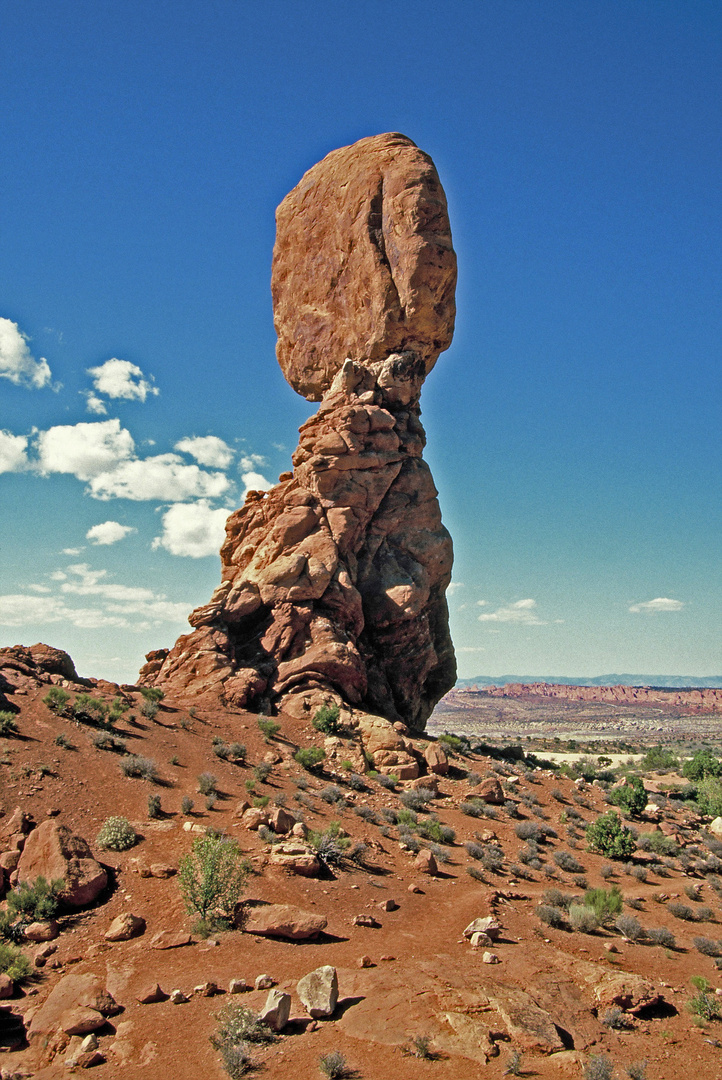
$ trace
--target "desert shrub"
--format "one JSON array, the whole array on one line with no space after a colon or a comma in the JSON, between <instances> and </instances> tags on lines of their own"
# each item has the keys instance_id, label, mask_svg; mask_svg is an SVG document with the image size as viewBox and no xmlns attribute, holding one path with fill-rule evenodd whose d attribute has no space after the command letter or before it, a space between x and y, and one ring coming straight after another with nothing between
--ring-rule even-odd
<instances>
[{"instance_id":1,"label":"desert shrub","mask_svg":"<svg viewBox=\"0 0 722 1080\"><path fill-rule=\"evenodd\" d=\"M276 1038L269 1027L261 1021L257 1015L241 1004L229 1003L221 1009L216 1018L219 1022L216 1030L210 1037L211 1044L220 1054L226 1071L232 1080L237 1080L250 1070L252 1063L249 1044L260 1044L273 1042Z\"/></svg>"},{"instance_id":2,"label":"desert shrub","mask_svg":"<svg viewBox=\"0 0 722 1080\"><path fill-rule=\"evenodd\" d=\"M259 717L257 723L260 730L266 740L273 739L281 728L281 724L267 717Z\"/></svg>"},{"instance_id":3,"label":"desert shrub","mask_svg":"<svg viewBox=\"0 0 722 1080\"><path fill-rule=\"evenodd\" d=\"M647 938L655 945L673 949L676 945L675 935L666 927L652 928L647 931Z\"/></svg>"},{"instance_id":4,"label":"desert shrub","mask_svg":"<svg viewBox=\"0 0 722 1080\"><path fill-rule=\"evenodd\" d=\"M622 825L618 815L613 811L609 811L586 826L586 835L589 849L609 858L623 858L631 855L635 848L635 841L629 829Z\"/></svg>"},{"instance_id":5,"label":"desert shrub","mask_svg":"<svg viewBox=\"0 0 722 1080\"><path fill-rule=\"evenodd\" d=\"M411 789L403 792L400 797L403 806L414 811L423 811L434 798L436 794L431 789L425 788L419 788L417 789Z\"/></svg>"},{"instance_id":6,"label":"desert shrub","mask_svg":"<svg viewBox=\"0 0 722 1080\"><path fill-rule=\"evenodd\" d=\"M152 720L157 716L159 709L159 705L155 700L146 699L142 701L140 708L140 713L145 719Z\"/></svg>"},{"instance_id":7,"label":"desert shrub","mask_svg":"<svg viewBox=\"0 0 722 1080\"><path fill-rule=\"evenodd\" d=\"M77 694L72 706L72 713L75 720L81 723L97 726L105 726L108 721L108 706L103 700L86 693Z\"/></svg>"},{"instance_id":8,"label":"desert shrub","mask_svg":"<svg viewBox=\"0 0 722 1080\"><path fill-rule=\"evenodd\" d=\"M660 831L641 833L637 839L637 845L641 850L659 855L670 856L675 853L677 846L672 838L666 836Z\"/></svg>"},{"instance_id":9,"label":"desert shrub","mask_svg":"<svg viewBox=\"0 0 722 1080\"><path fill-rule=\"evenodd\" d=\"M420 850L421 844L411 831L405 831L400 828L399 831L399 841L411 852L416 853Z\"/></svg>"},{"instance_id":10,"label":"desert shrub","mask_svg":"<svg viewBox=\"0 0 722 1080\"><path fill-rule=\"evenodd\" d=\"M162 817L161 802L160 796L156 794L152 794L148 796L148 817L152 819L157 819Z\"/></svg>"},{"instance_id":11,"label":"desert shrub","mask_svg":"<svg viewBox=\"0 0 722 1080\"><path fill-rule=\"evenodd\" d=\"M468 855L473 858L478 860L482 858L484 849L483 846L472 841L467 841L464 846Z\"/></svg>"},{"instance_id":12,"label":"desert shrub","mask_svg":"<svg viewBox=\"0 0 722 1080\"><path fill-rule=\"evenodd\" d=\"M600 924L606 924L612 921L614 917L621 914L623 906L623 898L620 890L617 886L613 886L609 889L600 888L588 890L583 899L584 905L594 911Z\"/></svg>"},{"instance_id":13,"label":"desert shrub","mask_svg":"<svg viewBox=\"0 0 722 1080\"><path fill-rule=\"evenodd\" d=\"M600 868L599 873L603 880L607 880L614 875L615 871L614 867L610 865L606 865Z\"/></svg>"},{"instance_id":14,"label":"desert shrub","mask_svg":"<svg viewBox=\"0 0 722 1080\"><path fill-rule=\"evenodd\" d=\"M625 905L635 910L643 910L643 902L640 898L630 897L625 897L624 901Z\"/></svg>"},{"instance_id":15,"label":"desert shrub","mask_svg":"<svg viewBox=\"0 0 722 1080\"><path fill-rule=\"evenodd\" d=\"M613 1030L624 1030L633 1027L633 1021L625 1014L623 1010L615 1006L605 1011L600 1020L603 1025Z\"/></svg>"},{"instance_id":16,"label":"desert shrub","mask_svg":"<svg viewBox=\"0 0 722 1080\"><path fill-rule=\"evenodd\" d=\"M217 777L209 772L204 772L197 777L198 791L203 795L209 795L217 792Z\"/></svg>"},{"instance_id":17,"label":"desert shrub","mask_svg":"<svg viewBox=\"0 0 722 1080\"><path fill-rule=\"evenodd\" d=\"M647 803L647 796L641 777L634 777L631 781L626 783L621 787L614 790L609 794L609 801L633 816L638 816L644 809Z\"/></svg>"},{"instance_id":18,"label":"desert shrub","mask_svg":"<svg viewBox=\"0 0 722 1080\"><path fill-rule=\"evenodd\" d=\"M566 912L561 908L551 904L541 904L536 907L536 914L540 921L551 927L556 928L564 926L566 921Z\"/></svg>"},{"instance_id":19,"label":"desert shrub","mask_svg":"<svg viewBox=\"0 0 722 1080\"><path fill-rule=\"evenodd\" d=\"M350 1074L347 1065L345 1057L339 1051L333 1051L325 1055L322 1055L319 1059L319 1068L322 1074L330 1080L340 1080Z\"/></svg>"},{"instance_id":20,"label":"desert shrub","mask_svg":"<svg viewBox=\"0 0 722 1080\"><path fill-rule=\"evenodd\" d=\"M69 750L73 749L73 745L71 741L65 734L61 732L55 738L54 743L55 745L64 749Z\"/></svg>"},{"instance_id":21,"label":"desert shrub","mask_svg":"<svg viewBox=\"0 0 722 1080\"><path fill-rule=\"evenodd\" d=\"M374 809L367 805L354 806L354 813L363 820L373 824L379 824L381 820Z\"/></svg>"},{"instance_id":22,"label":"desert shrub","mask_svg":"<svg viewBox=\"0 0 722 1080\"><path fill-rule=\"evenodd\" d=\"M679 764L679 760L676 754L660 745L649 747L649 749L640 763L641 770L676 769Z\"/></svg>"},{"instance_id":23,"label":"desert shrub","mask_svg":"<svg viewBox=\"0 0 722 1080\"><path fill-rule=\"evenodd\" d=\"M554 788L550 793L552 797L556 801L563 804L566 800L563 792L559 788Z\"/></svg>"},{"instance_id":24,"label":"desert shrub","mask_svg":"<svg viewBox=\"0 0 722 1080\"><path fill-rule=\"evenodd\" d=\"M135 831L128 820L122 816L110 816L103 824L97 836L96 841L99 847L117 851L123 851L129 849L136 843L137 837Z\"/></svg>"},{"instance_id":25,"label":"desert shrub","mask_svg":"<svg viewBox=\"0 0 722 1080\"><path fill-rule=\"evenodd\" d=\"M159 687L152 686L154 687L141 687L140 692L144 700L149 702L158 703L164 699L165 695L164 691Z\"/></svg>"},{"instance_id":26,"label":"desert shrub","mask_svg":"<svg viewBox=\"0 0 722 1080\"><path fill-rule=\"evenodd\" d=\"M722 948L718 942L706 937L699 936L693 938L693 942L696 949L704 955L716 958L722 956Z\"/></svg>"},{"instance_id":27,"label":"desert shrub","mask_svg":"<svg viewBox=\"0 0 722 1080\"><path fill-rule=\"evenodd\" d=\"M463 754L468 752L471 747L467 738L448 733L444 733L439 736L437 741L443 745L445 749L459 754Z\"/></svg>"},{"instance_id":28,"label":"desert shrub","mask_svg":"<svg viewBox=\"0 0 722 1080\"><path fill-rule=\"evenodd\" d=\"M675 901L667 904L667 909L674 917L684 921L695 921L696 918L694 910L687 905Z\"/></svg>"},{"instance_id":29,"label":"desert shrub","mask_svg":"<svg viewBox=\"0 0 722 1080\"><path fill-rule=\"evenodd\" d=\"M398 777L394 774L384 774L378 773L375 778L379 785L388 790L394 790L398 782Z\"/></svg>"},{"instance_id":30,"label":"desert shrub","mask_svg":"<svg viewBox=\"0 0 722 1080\"><path fill-rule=\"evenodd\" d=\"M627 1067L626 1070L629 1080L647 1080L647 1062L645 1058L644 1060L630 1063Z\"/></svg>"},{"instance_id":31,"label":"desert shrub","mask_svg":"<svg viewBox=\"0 0 722 1080\"><path fill-rule=\"evenodd\" d=\"M299 749L294 755L294 760L305 769L309 771L313 771L319 767L325 758L325 751L319 747L313 746L311 747Z\"/></svg>"},{"instance_id":32,"label":"desert shrub","mask_svg":"<svg viewBox=\"0 0 722 1080\"><path fill-rule=\"evenodd\" d=\"M135 755L127 755L121 759L119 764L122 774L128 777L140 778L155 782L158 780L157 768L153 759Z\"/></svg>"},{"instance_id":33,"label":"desert shrub","mask_svg":"<svg viewBox=\"0 0 722 1080\"><path fill-rule=\"evenodd\" d=\"M205 924L211 919L227 920L231 918L240 899L250 867L242 858L236 840L222 835L207 834L194 840L191 851L180 860L178 878L180 890L188 911L197 913Z\"/></svg>"},{"instance_id":34,"label":"desert shrub","mask_svg":"<svg viewBox=\"0 0 722 1080\"><path fill-rule=\"evenodd\" d=\"M7 907L9 916L14 920L19 918L23 923L52 919L57 912L60 904L60 895L65 887L64 879L54 879L49 882L43 876L39 876L31 883L26 881L21 883L7 895Z\"/></svg>"},{"instance_id":35,"label":"desert shrub","mask_svg":"<svg viewBox=\"0 0 722 1080\"><path fill-rule=\"evenodd\" d=\"M444 847L436 843L432 843L428 846L431 852L438 864L448 863L451 857Z\"/></svg>"},{"instance_id":36,"label":"desert shrub","mask_svg":"<svg viewBox=\"0 0 722 1080\"><path fill-rule=\"evenodd\" d=\"M583 1071L583 1076L584 1080L612 1080L613 1076L613 1065L610 1058L599 1055L591 1056Z\"/></svg>"},{"instance_id":37,"label":"desert shrub","mask_svg":"<svg viewBox=\"0 0 722 1080\"><path fill-rule=\"evenodd\" d=\"M485 846L481 861L485 869L496 872L500 871L503 865L503 851L499 845L491 843Z\"/></svg>"},{"instance_id":38,"label":"desert shrub","mask_svg":"<svg viewBox=\"0 0 722 1080\"><path fill-rule=\"evenodd\" d=\"M523 1075L521 1070L522 1068L522 1054L518 1051L513 1051L510 1055L506 1062L503 1076L519 1076Z\"/></svg>"},{"instance_id":39,"label":"desert shrub","mask_svg":"<svg viewBox=\"0 0 722 1080\"><path fill-rule=\"evenodd\" d=\"M697 781L712 777L719 777L722 773L722 762L718 759L708 750L703 749L696 752L691 759L685 761L682 770L682 775L692 781Z\"/></svg>"},{"instance_id":40,"label":"desert shrub","mask_svg":"<svg viewBox=\"0 0 722 1080\"><path fill-rule=\"evenodd\" d=\"M625 938L631 941L638 941L643 939L646 935L644 930L638 920L633 916L622 914L616 920L615 925L617 929Z\"/></svg>"},{"instance_id":41,"label":"desert shrub","mask_svg":"<svg viewBox=\"0 0 722 1080\"><path fill-rule=\"evenodd\" d=\"M112 735L106 731L96 733L92 738L92 742L94 747L101 750L126 754L127 748L125 741Z\"/></svg>"},{"instance_id":42,"label":"desert shrub","mask_svg":"<svg viewBox=\"0 0 722 1080\"><path fill-rule=\"evenodd\" d=\"M18 730L14 714L6 710L0 711L0 737L10 737L18 734Z\"/></svg>"},{"instance_id":43,"label":"desert shrub","mask_svg":"<svg viewBox=\"0 0 722 1080\"><path fill-rule=\"evenodd\" d=\"M702 976L693 976L690 981L699 992L687 1002L687 1007L690 1012L706 1021L719 1018L722 1011L722 1001L716 996L707 979Z\"/></svg>"},{"instance_id":44,"label":"desert shrub","mask_svg":"<svg viewBox=\"0 0 722 1080\"><path fill-rule=\"evenodd\" d=\"M703 922L713 921L714 915L712 909L705 905L701 905L697 908L696 917L698 921Z\"/></svg>"},{"instance_id":45,"label":"desert shrub","mask_svg":"<svg viewBox=\"0 0 722 1080\"><path fill-rule=\"evenodd\" d=\"M261 762L253 768L253 776L254 780L260 783L265 783L272 772L272 765L268 762Z\"/></svg>"},{"instance_id":46,"label":"desert shrub","mask_svg":"<svg viewBox=\"0 0 722 1080\"><path fill-rule=\"evenodd\" d=\"M338 822L331 822L327 829L318 832L310 831L308 835L308 841L315 850L320 860L330 867L339 865L343 862L350 844L349 839L340 835L340 827Z\"/></svg>"},{"instance_id":47,"label":"desert shrub","mask_svg":"<svg viewBox=\"0 0 722 1080\"><path fill-rule=\"evenodd\" d=\"M633 866L630 871L630 875L642 883L646 882L648 878L647 868L643 866Z\"/></svg>"},{"instance_id":48,"label":"desert shrub","mask_svg":"<svg viewBox=\"0 0 722 1080\"><path fill-rule=\"evenodd\" d=\"M583 904L571 904L569 910L569 920L573 930L585 933L593 933L599 926L600 921L595 911L590 907L582 903Z\"/></svg>"},{"instance_id":49,"label":"desert shrub","mask_svg":"<svg viewBox=\"0 0 722 1080\"><path fill-rule=\"evenodd\" d=\"M722 783L719 779L710 776L703 779L698 783L696 799L698 807L701 813L714 818L722 814Z\"/></svg>"},{"instance_id":50,"label":"desert shrub","mask_svg":"<svg viewBox=\"0 0 722 1080\"><path fill-rule=\"evenodd\" d=\"M330 784L323 788L319 793L320 798L328 804L333 804L345 801L344 793L341 788L334 784Z\"/></svg>"},{"instance_id":51,"label":"desert shrub","mask_svg":"<svg viewBox=\"0 0 722 1080\"><path fill-rule=\"evenodd\" d=\"M42 700L45 705L52 711L59 715L65 714L71 695L61 687L52 686Z\"/></svg>"},{"instance_id":52,"label":"desert shrub","mask_svg":"<svg viewBox=\"0 0 722 1080\"><path fill-rule=\"evenodd\" d=\"M351 789L357 791L364 791L368 790L365 782L362 776L352 771L347 775L346 782Z\"/></svg>"},{"instance_id":53,"label":"desert shrub","mask_svg":"<svg viewBox=\"0 0 722 1080\"><path fill-rule=\"evenodd\" d=\"M194 805L194 800L186 794L181 801L181 812L185 815L189 815L193 809Z\"/></svg>"},{"instance_id":54,"label":"desert shrub","mask_svg":"<svg viewBox=\"0 0 722 1080\"><path fill-rule=\"evenodd\" d=\"M206 796L204 801L204 805L206 810L211 811L215 806L218 801L218 792L214 790L209 792Z\"/></svg>"},{"instance_id":55,"label":"desert shrub","mask_svg":"<svg viewBox=\"0 0 722 1080\"><path fill-rule=\"evenodd\" d=\"M518 819L522 818L518 805L513 799L506 799L503 804L504 809L510 818L514 819ZM483 803L481 805L482 812L491 811L493 808ZM486 816L496 816L495 810L493 814L489 814Z\"/></svg>"},{"instance_id":56,"label":"desert shrub","mask_svg":"<svg viewBox=\"0 0 722 1080\"><path fill-rule=\"evenodd\" d=\"M476 801L466 800L460 803L459 808L464 814L473 818L478 818L482 816L482 809Z\"/></svg>"},{"instance_id":57,"label":"desert shrub","mask_svg":"<svg viewBox=\"0 0 722 1080\"><path fill-rule=\"evenodd\" d=\"M339 705L334 704L321 706L314 715L312 722L315 729L327 735L336 735L341 729Z\"/></svg>"},{"instance_id":58,"label":"desert shrub","mask_svg":"<svg viewBox=\"0 0 722 1080\"><path fill-rule=\"evenodd\" d=\"M473 770L469 770L466 774L465 778L468 784L472 786L478 785L481 781L481 776Z\"/></svg>"},{"instance_id":59,"label":"desert shrub","mask_svg":"<svg viewBox=\"0 0 722 1080\"><path fill-rule=\"evenodd\" d=\"M451 827L444 825L435 818L430 818L418 823L417 828L418 834L425 839L438 843L447 844L453 843L455 836L455 831Z\"/></svg>"},{"instance_id":60,"label":"desert shrub","mask_svg":"<svg viewBox=\"0 0 722 1080\"><path fill-rule=\"evenodd\" d=\"M559 868L566 872L578 874L584 871L583 865L576 859L574 855L567 851L559 850L554 852L553 857L554 861Z\"/></svg>"},{"instance_id":61,"label":"desert shrub","mask_svg":"<svg viewBox=\"0 0 722 1080\"><path fill-rule=\"evenodd\" d=\"M0 942L0 973L6 974L13 982L22 983L28 980L33 972L29 959L13 944Z\"/></svg>"},{"instance_id":62,"label":"desert shrub","mask_svg":"<svg viewBox=\"0 0 722 1080\"><path fill-rule=\"evenodd\" d=\"M476 866L472 865L466 867L466 873L475 880L486 884L486 880L482 871Z\"/></svg>"},{"instance_id":63,"label":"desert shrub","mask_svg":"<svg viewBox=\"0 0 722 1080\"><path fill-rule=\"evenodd\" d=\"M425 1060L433 1060L434 1054L431 1048L431 1037L426 1035L421 1035L413 1038L411 1052L413 1056Z\"/></svg>"},{"instance_id":64,"label":"desert shrub","mask_svg":"<svg viewBox=\"0 0 722 1080\"><path fill-rule=\"evenodd\" d=\"M540 827L537 823L529 821L522 821L515 826L515 833L518 838L527 841L532 840L538 843L542 838L542 832Z\"/></svg>"}]
</instances>

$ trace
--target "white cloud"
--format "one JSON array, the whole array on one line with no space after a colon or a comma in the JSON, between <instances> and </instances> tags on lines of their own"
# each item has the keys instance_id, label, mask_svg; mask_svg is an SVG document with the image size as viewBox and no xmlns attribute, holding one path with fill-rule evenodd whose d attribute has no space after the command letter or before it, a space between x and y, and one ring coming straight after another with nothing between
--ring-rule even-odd
<instances>
[{"instance_id":1,"label":"white cloud","mask_svg":"<svg viewBox=\"0 0 722 1080\"><path fill-rule=\"evenodd\" d=\"M274 486L261 474L254 471L251 471L242 473L242 479L244 483L244 494L250 490L265 491L269 490Z\"/></svg>"},{"instance_id":2,"label":"white cloud","mask_svg":"<svg viewBox=\"0 0 722 1080\"><path fill-rule=\"evenodd\" d=\"M0 317L0 377L9 379L13 384L40 389L50 384L51 372L46 359L35 360L32 355L28 346L28 338L19 329L19 325L6 318Z\"/></svg>"},{"instance_id":3,"label":"white cloud","mask_svg":"<svg viewBox=\"0 0 722 1080\"><path fill-rule=\"evenodd\" d=\"M470 647L460 646L456 647L456 651L462 653L479 653L487 651L484 647Z\"/></svg>"},{"instance_id":4,"label":"white cloud","mask_svg":"<svg viewBox=\"0 0 722 1080\"><path fill-rule=\"evenodd\" d=\"M74 548L67 548L61 549L60 554L68 556L75 557L81 554L84 549L83 547L76 547Z\"/></svg>"},{"instance_id":5,"label":"white cloud","mask_svg":"<svg viewBox=\"0 0 722 1080\"><path fill-rule=\"evenodd\" d=\"M85 394L87 401L87 411L97 415L107 415L107 409L105 403L94 392L86 392Z\"/></svg>"},{"instance_id":6,"label":"white cloud","mask_svg":"<svg viewBox=\"0 0 722 1080\"><path fill-rule=\"evenodd\" d=\"M176 454L164 454L148 458L123 461L113 468L95 475L90 479L89 492L93 497L103 500L114 498L126 498L137 501L152 500L167 502L180 502L194 498L217 498L230 487L227 477L221 472L207 473L195 465L188 465Z\"/></svg>"},{"instance_id":7,"label":"white cloud","mask_svg":"<svg viewBox=\"0 0 722 1080\"><path fill-rule=\"evenodd\" d=\"M95 391L112 399L134 400L144 402L149 394L158 395L159 391L153 384L144 377L141 369L131 362L115 358L111 358L100 366L88 369L87 373L92 377Z\"/></svg>"},{"instance_id":8,"label":"white cloud","mask_svg":"<svg viewBox=\"0 0 722 1080\"><path fill-rule=\"evenodd\" d=\"M519 625L536 626L547 625L546 621L540 619L535 611L537 601L527 598L499 608L493 612L483 613L478 616L478 621L485 622L493 622L510 623Z\"/></svg>"},{"instance_id":9,"label":"white cloud","mask_svg":"<svg viewBox=\"0 0 722 1080\"><path fill-rule=\"evenodd\" d=\"M37 442L39 455L38 468L43 474L56 473L72 474L81 480L87 481L113 468L133 455L135 444L130 432L121 427L118 418L105 421L56 426L39 433Z\"/></svg>"},{"instance_id":10,"label":"white cloud","mask_svg":"<svg viewBox=\"0 0 722 1080\"><path fill-rule=\"evenodd\" d=\"M239 469L240 473L252 471L267 464L266 458L258 454L251 453L242 455L239 461Z\"/></svg>"},{"instance_id":11,"label":"white cloud","mask_svg":"<svg viewBox=\"0 0 722 1080\"><path fill-rule=\"evenodd\" d=\"M639 613L654 614L662 612L673 612L680 611L684 606L684 602L664 597L660 597L649 601L634 604L629 607L630 613Z\"/></svg>"},{"instance_id":12,"label":"white cloud","mask_svg":"<svg viewBox=\"0 0 722 1080\"><path fill-rule=\"evenodd\" d=\"M110 600L126 602L141 602L156 599L152 590L141 587L120 585L106 580L108 571L104 570L92 570L87 563L69 565L66 572L53 572L51 579L64 581L59 588L62 593L89 596L100 596Z\"/></svg>"},{"instance_id":13,"label":"white cloud","mask_svg":"<svg viewBox=\"0 0 722 1080\"><path fill-rule=\"evenodd\" d=\"M0 431L0 473L22 471L28 467L28 461L26 453L28 442L28 438L24 436L14 435L7 431Z\"/></svg>"},{"instance_id":14,"label":"white cloud","mask_svg":"<svg viewBox=\"0 0 722 1080\"><path fill-rule=\"evenodd\" d=\"M86 539L90 540L93 544L102 546L111 545L121 540L129 534L138 531L134 528L125 526L118 522L110 520L94 526L90 528L86 534Z\"/></svg>"},{"instance_id":15,"label":"white cloud","mask_svg":"<svg viewBox=\"0 0 722 1080\"><path fill-rule=\"evenodd\" d=\"M232 511L226 508L212 509L206 500L193 503L178 503L171 507L164 513L162 521L163 530L161 536L154 538L153 549L163 548L173 555L197 558L213 555L217 556L225 535L225 522Z\"/></svg>"},{"instance_id":16,"label":"white cloud","mask_svg":"<svg viewBox=\"0 0 722 1080\"><path fill-rule=\"evenodd\" d=\"M489 601L483 600L479 600L476 602L477 606L488 606Z\"/></svg>"},{"instance_id":17,"label":"white cloud","mask_svg":"<svg viewBox=\"0 0 722 1080\"><path fill-rule=\"evenodd\" d=\"M228 467L233 457L233 450L221 439L215 436L195 437L185 438L176 443L174 449L188 454L196 459L201 465L214 468L223 469Z\"/></svg>"},{"instance_id":18,"label":"white cloud","mask_svg":"<svg viewBox=\"0 0 722 1080\"><path fill-rule=\"evenodd\" d=\"M448 595L452 595L457 591L465 588L465 584L457 582L452 581L449 585L446 590Z\"/></svg>"}]
</instances>

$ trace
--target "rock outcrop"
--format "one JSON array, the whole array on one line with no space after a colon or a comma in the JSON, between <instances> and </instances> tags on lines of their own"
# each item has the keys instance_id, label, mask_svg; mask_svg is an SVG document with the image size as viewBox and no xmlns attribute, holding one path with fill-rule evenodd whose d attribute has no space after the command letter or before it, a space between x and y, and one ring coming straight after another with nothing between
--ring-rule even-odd
<instances>
[{"instance_id":1,"label":"rock outcrop","mask_svg":"<svg viewBox=\"0 0 722 1080\"><path fill-rule=\"evenodd\" d=\"M149 653L140 681L191 694L214 690L239 707L269 710L299 693L329 693L354 706L422 729L436 702L455 682L455 660L449 633L445 591L451 576L452 544L441 518L436 489L422 455L425 439L418 406L422 382L453 335L455 264L444 194L431 160L403 135L377 136L332 153L307 173L280 206L272 279L279 361L290 384L308 398L322 401L317 413L302 426L292 469L269 493L249 492L244 506L229 517L221 553L222 581L209 603L190 614L193 632L180 638L172 650Z\"/></svg>"}]
</instances>

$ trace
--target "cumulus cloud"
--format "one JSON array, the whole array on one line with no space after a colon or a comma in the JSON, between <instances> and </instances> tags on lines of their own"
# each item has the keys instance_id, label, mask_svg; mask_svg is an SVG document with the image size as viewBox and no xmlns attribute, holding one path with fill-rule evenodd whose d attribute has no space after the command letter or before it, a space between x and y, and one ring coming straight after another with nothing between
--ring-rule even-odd
<instances>
[{"instance_id":1,"label":"cumulus cloud","mask_svg":"<svg viewBox=\"0 0 722 1080\"><path fill-rule=\"evenodd\" d=\"M24 436L14 435L7 431L0 431L0 473L22 471L28 467L27 450L28 438Z\"/></svg>"},{"instance_id":2,"label":"cumulus cloud","mask_svg":"<svg viewBox=\"0 0 722 1080\"><path fill-rule=\"evenodd\" d=\"M133 456L135 445L130 432L121 427L118 418L100 422L78 423L74 425L58 425L38 434L37 442L38 452L38 468L43 474L60 473L75 475L80 480L87 481L115 467Z\"/></svg>"},{"instance_id":3,"label":"cumulus cloud","mask_svg":"<svg viewBox=\"0 0 722 1080\"><path fill-rule=\"evenodd\" d=\"M102 399L92 392L88 392L85 394L87 401L87 411L93 414L100 415L107 415L107 409L105 404Z\"/></svg>"},{"instance_id":4,"label":"cumulus cloud","mask_svg":"<svg viewBox=\"0 0 722 1080\"><path fill-rule=\"evenodd\" d=\"M195 498L216 498L223 494L230 486L226 476L219 472L207 473L195 465L186 465L178 455L170 453L147 458L124 461L107 471L99 473L90 479L89 492L93 497L106 501L113 498L125 498L136 501L156 500L166 502L180 502Z\"/></svg>"},{"instance_id":5,"label":"cumulus cloud","mask_svg":"<svg viewBox=\"0 0 722 1080\"><path fill-rule=\"evenodd\" d=\"M452 595L457 591L465 588L465 584L463 583L452 581L447 588L447 595Z\"/></svg>"},{"instance_id":6,"label":"cumulus cloud","mask_svg":"<svg viewBox=\"0 0 722 1080\"><path fill-rule=\"evenodd\" d=\"M28 338L20 330L18 324L0 316L0 377L8 379L16 385L39 389L49 385L51 380L51 372L46 358L34 359L28 345Z\"/></svg>"},{"instance_id":7,"label":"cumulus cloud","mask_svg":"<svg viewBox=\"0 0 722 1080\"><path fill-rule=\"evenodd\" d=\"M660 597L645 602L641 602L631 605L628 610L632 613L638 613L655 614L665 612L673 612L680 611L684 606L684 602L664 597Z\"/></svg>"},{"instance_id":8,"label":"cumulus cloud","mask_svg":"<svg viewBox=\"0 0 722 1080\"><path fill-rule=\"evenodd\" d=\"M519 625L536 626L547 625L546 621L539 618L535 610L537 601L527 598L499 608L495 611L482 613L477 617L479 622L493 622L510 623Z\"/></svg>"},{"instance_id":9,"label":"cumulus cloud","mask_svg":"<svg viewBox=\"0 0 722 1080\"><path fill-rule=\"evenodd\" d=\"M86 534L86 539L90 540L92 544L102 546L111 545L121 540L129 534L138 531L134 528L125 526L118 522L110 520L94 526L90 528Z\"/></svg>"},{"instance_id":10,"label":"cumulus cloud","mask_svg":"<svg viewBox=\"0 0 722 1080\"><path fill-rule=\"evenodd\" d=\"M264 491L270 490L273 486L262 474L255 471L251 471L242 473L242 479L244 483L244 496L249 490Z\"/></svg>"},{"instance_id":11,"label":"cumulus cloud","mask_svg":"<svg viewBox=\"0 0 722 1080\"><path fill-rule=\"evenodd\" d=\"M172 602L165 595L146 588L124 585L111 581L106 570L93 570L86 564L77 564L64 571L57 571L49 575L51 580L59 583L54 591L47 586L33 584L26 587L28 591L12 593L0 596L0 625L13 627L65 623L84 629L96 629L112 627L141 631L166 623L183 623L192 606L187 602ZM86 598L80 605L73 602L74 596Z\"/></svg>"},{"instance_id":12,"label":"cumulus cloud","mask_svg":"<svg viewBox=\"0 0 722 1080\"><path fill-rule=\"evenodd\" d=\"M213 468L224 469L228 467L233 457L233 451L221 438L214 436L198 437L194 436L185 438L176 443L174 449L190 455L202 465Z\"/></svg>"},{"instance_id":13,"label":"cumulus cloud","mask_svg":"<svg viewBox=\"0 0 722 1080\"><path fill-rule=\"evenodd\" d=\"M154 549L163 548L172 555L199 558L212 555L217 556L224 537L225 522L232 511L226 508L212 509L207 501L203 500L195 503L176 503L163 514L161 536L155 538L152 545Z\"/></svg>"},{"instance_id":14,"label":"cumulus cloud","mask_svg":"<svg viewBox=\"0 0 722 1080\"><path fill-rule=\"evenodd\" d=\"M91 398L98 402L97 394L102 394L111 399L133 400L145 402L149 394L158 396L159 392L152 382L145 378L141 369L131 362L112 357L100 366L88 369L87 373L91 376L96 395L89 395L89 406Z\"/></svg>"}]
</instances>

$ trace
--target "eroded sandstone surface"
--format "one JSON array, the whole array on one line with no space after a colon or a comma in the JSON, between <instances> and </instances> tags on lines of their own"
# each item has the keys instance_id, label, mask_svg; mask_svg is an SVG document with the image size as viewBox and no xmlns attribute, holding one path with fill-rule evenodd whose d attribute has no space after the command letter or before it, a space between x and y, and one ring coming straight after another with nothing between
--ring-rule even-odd
<instances>
[{"instance_id":1,"label":"eroded sandstone surface","mask_svg":"<svg viewBox=\"0 0 722 1080\"><path fill-rule=\"evenodd\" d=\"M349 704L421 730L437 701L456 681L445 596L452 567L452 541L441 521L437 492L422 453L426 441L418 405L422 382L453 334L456 267L444 194L432 161L404 136L393 134L369 138L331 154L308 172L280 206L272 278L279 361L290 384L310 399L322 399L318 412L302 426L292 468L269 493L249 492L244 506L229 517L221 553L222 581L209 603L191 613L192 632L180 638L172 650L149 653L141 680L191 694L217 690L231 704L266 711L296 695L330 692Z\"/></svg>"}]
</instances>

